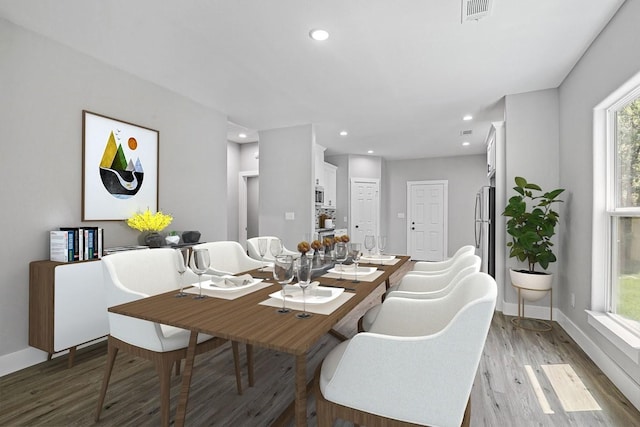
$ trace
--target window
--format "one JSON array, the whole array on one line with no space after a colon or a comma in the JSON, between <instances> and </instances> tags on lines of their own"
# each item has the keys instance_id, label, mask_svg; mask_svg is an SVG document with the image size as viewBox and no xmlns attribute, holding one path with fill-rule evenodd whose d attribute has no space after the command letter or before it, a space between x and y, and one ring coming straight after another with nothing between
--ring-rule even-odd
<instances>
[{"instance_id":1,"label":"window","mask_svg":"<svg viewBox=\"0 0 640 427\"><path fill-rule=\"evenodd\" d=\"M606 134L609 153L606 170L608 183L606 187L606 214L608 218L609 230L608 249L609 257L605 296L605 308L607 313L640 337L640 85L613 103L606 111Z\"/></svg>"}]
</instances>

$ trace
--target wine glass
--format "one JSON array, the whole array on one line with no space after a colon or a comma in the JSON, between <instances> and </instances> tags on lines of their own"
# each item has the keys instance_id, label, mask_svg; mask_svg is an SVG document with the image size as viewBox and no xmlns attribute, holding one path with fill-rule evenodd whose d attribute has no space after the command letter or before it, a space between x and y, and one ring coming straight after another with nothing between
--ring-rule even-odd
<instances>
[{"instance_id":1,"label":"wine glass","mask_svg":"<svg viewBox=\"0 0 640 427\"><path fill-rule=\"evenodd\" d=\"M371 252L376 246L376 241L375 236L371 235L366 235L364 241L364 245L368 252L369 257L371 257Z\"/></svg>"},{"instance_id":2,"label":"wine glass","mask_svg":"<svg viewBox=\"0 0 640 427\"><path fill-rule=\"evenodd\" d=\"M297 270L298 284L302 290L303 294L303 312L296 314L296 317L304 319L305 318L311 317L311 314L306 312L306 290L310 283L311 273L312 259L306 256L301 256L297 262Z\"/></svg>"},{"instance_id":3,"label":"wine glass","mask_svg":"<svg viewBox=\"0 0 640 427\"><path fill-rule=\"evenodd\" d=\"M387 237L383 235L379 235L381 236L378 236L377 244L379 251L380 259L380 263L382 266L383 262L382 255L387 243Z\"/></svg>"},{"instance_id":4,"label":"wine glass","mask_svg":"<svg viewBox=\"0 0 640 427\"><path fill-rule=\"evenodd\" d=\"M361 244L359 243L349 243L349 254L352 258L355 266L354 275L355 273L354 281L353 279L352 283L357 283L361 282L358 279L357 273L358 269L358 263L360 259L361 253Z\"/></svg>"},{"instance_id":5,"label":"wine glass","mask_svg":"<svg viewBox=\"0 0 640 427\"><path fill-rule=\"evenodd\" d=\"M271 253L271 254L274 258L282 254L283 250L283 246L281 240L277 238L275 238L271 240L269 249Z\"/></svg>"},{"instance_id":6,"label":"wine glass","mask_svg":"<svg viewBox=\"0 0 640 427\"><path fill-rule=\"evenodd\" d=\"M340 276L337 280L341 281L344 280L342 276L343 276L343 262L346 261L348 253L346 243L342 242L340 242L335 244L335 253L336 259L340 264Z\"/></svg>"},{"instance_id":7,"label":"wine glass","mask_svg":"<svg viewBox=\"0 0 640 427\"><path fill-rule=\"evenodd\" d=\"M268 239L266 238L258 238L258 249L263 265L261 269L261 271L265 271L266 267L264 264L264 256L266 255L267 251L268 243Z\"/></svg>"},{"instance_id":8,"label":"wine glass","mask_svg":"<svg viewBox=\"0 0 640 427\"><path fill-rule=\"evenodd\" d=\"M189 248L184 247L175 249L176 255L175 259L176 261L176 267L178 272L180 276L180 289L179 293L174 296L176 297L184 297L188 295L183 291L184 287L184 273L186 272L187 266L189 262Z\"/></svg>"},{"instance_id":9,"label":"wine glass","mask_svg":"<svg viewBox=\"0 0 640 427\"><path fill-rule=\"evenodd\" d=\"M201 278L203 274L207 271L210 266L210 258L208 249L199 248L201 249L194 249L191 255L190 267L198 276L199 295L193 297L196 299L202 299L206 297L202 293Z\"/></svg>"},{"instance_id":10,"label":"wine glass","mask_svg":"<svg viewBox=\"0 0 640 427\"><path fill-rule=\"evenodd\" d=\"M293 280L293 257L289 255L279 255L275 257L273 273L274 279L279 282L282 287L282 296L283 304L281 309L277 310L277 312L283 314L291 311L285 307L285 286Z\"/></svg>"}]
</instances>

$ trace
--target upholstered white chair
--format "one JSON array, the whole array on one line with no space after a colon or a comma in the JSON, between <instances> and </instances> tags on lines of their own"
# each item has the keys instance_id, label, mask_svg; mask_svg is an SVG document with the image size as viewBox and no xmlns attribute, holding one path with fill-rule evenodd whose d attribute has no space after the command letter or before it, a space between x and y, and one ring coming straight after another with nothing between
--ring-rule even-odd
<instances>
[{"instance_id":1,"label":"upholstered white chair","mask_svg":"<svg viewBox=\"0 0 640 427\"><path fill-rule=\"evenodd\" d=\"M494 311L497 293L496 283L492 277L484 273L475 273L468 276L451 292L440 298L430 299L390 298L386 300L370 332L358 333L351 339L337 345L326 357L316 372L315 391L319 427L332 426L336 417L367 426L406 425L410 423L434 426L468 425L471 407L470 394Z\"/></svg>"},{"instance_id":2,"label":"upholstered white chair","mask_svg":"<svg viewBox=\"0 0 640 427\"><path fill-rule=\"evenodd\" d=\"M466 255L471 255L475 254L475 246L471 245L466 245L461 247L455 252L453 256L445 260L432 262L430 261L420 261L415 263L413 271L434 272L439 272L451 268L459 257Z\"/></svg>"},{"instance_id":3,"label":"upholstered white chair","mask_svg":"<svg viewBox=\"0 0 640 427\"><path fill-rule=\"evenodd\" d=\"M215 242L210 242L194 245L192 249L208 249L210 258L210 267L206 274L217 275L232 275L251 270L263 267L262 262L249 257L245 251L239 243L234 241L217 241Z\"/></svg>"},{"instance_id":4,"label":"upholstered white chair","mask_svg":"<svg viewBox=\"0 0 640 427\"><path fill-rule=\"evenodd\" d=\"M393 286L388 289L384 296L383 301L391 297L399 297L419 299L430 299L442 297L453 290L461 282L463 278L469 275L480 271L481 261L479 257L473 255L472 261L467 264L459 264L460 269L451 269L445 270L441 275L427 275L407 273L401 280L399 284ZM372 307L358 320L358 331L361 332L369 331L372 324L375 320L382 306L383 305L379 304Z\"/></svg>"},{"instance_id":5,"label":"upholstered white chair","mask_svg":"<svg viewBox=\"0 0 640 427\"><path fill-rule=\"evenodd\" d=\"M161 416L163 426L169 425L170 380L171 370L175 363L178 373L181 360L185 358L190 335L189 331L140 319L108 312L110 333L108 337L108 357L95 419L99 419L102 409L111 373L118 351L122 350L135 356L145 358L153 362L160 378ZM173 290L178 291L180 280L175 260L178 255L174 249L166 248L138 250L117 253L106 256L102 259L105 287L108 307L117 305ZM227 340L199 333L196 355L225 344ZM233 342L235 370L238 393L242 394L238 348L237 343ZM187 268L185 283L197 281L197 276Z\"/></svg>"},{"instance_id":6,"label":"upholstered white chair","mask_svg":"<svg viewBox=\"0 0 640 427\"><path fill-rule=\"evenodd\" d=\"M247 249L248 255L252 258L257 260L261 260L258 243L258 239L262 238L267 239L267 250L263 260L273 263L274 257L271 253L269 249L271 241L279 238L272 236L259 236L247 240ZM289 250L283 246L283 255L290 255L296 258L300 258L300 253L295 251Z\"/></svg>"}]
</instances>

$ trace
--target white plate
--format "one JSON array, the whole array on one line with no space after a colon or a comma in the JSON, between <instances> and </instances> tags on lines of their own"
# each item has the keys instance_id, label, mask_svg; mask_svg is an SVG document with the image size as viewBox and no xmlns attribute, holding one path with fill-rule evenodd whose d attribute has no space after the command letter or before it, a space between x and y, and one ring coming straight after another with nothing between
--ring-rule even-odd
<instances>
[{"instance_id":1,"label":"white plate","mask_svg":"<svg viewBox=\"0 0 640 427\"><path fill-rule=\"evenodd\" d=\"M246 289L261 283L264 279L253 278L251 282L245 285L233 286L235 285L229 285L217 284L211 280L207 280L202 282L202 288L211 290L220 291L236 291ZM196 287L198 286L197 282L192 285ZM212 280L218 280L217 278Z\"/></svg>"},{"instance_id":2,"label":"white plate","mask_svg":"<svg viewBox=\"0 0 640 427\"><path fill-rule=\"evenodd\" d=\"M339 274L342 272L343 275L351 276L355 276L356 272L355 265L345 265L341 267L338 263L334 268L328 270L329 273ZM366 276L373 273L377 270L375 267L368 267L358 266L357 271L357 276Z\"/></svg>"},{"instance_id":3,"label":"white plate","mask_svg":"<svg viewBox=\"0 0 640 427\"><path fill-rule=\"evenodd\" d=\"M365 262L379 263L385 261L389 261L395 259L395 256L391 255L372 255L371 257L367 256L361 256L360 261Z\"/></svg>"},{"instance_id":4,"label":"white plate","mask_svg":"<svg viewBox=\"0 0 640 427\"><path fill-rule=\"evenodd\" d=\"M306 304L323 304L334 300L344 292L344 288L338 288L318 286L313 290L307 287L306 296ZM303 303L303 297L302 290L298 285L285 286L286 302ZM271 297L282 301L282 291L278 291L268 295ZM322 295L315 295L315 290L319 291Z\"/></svg>"}]
</instances>

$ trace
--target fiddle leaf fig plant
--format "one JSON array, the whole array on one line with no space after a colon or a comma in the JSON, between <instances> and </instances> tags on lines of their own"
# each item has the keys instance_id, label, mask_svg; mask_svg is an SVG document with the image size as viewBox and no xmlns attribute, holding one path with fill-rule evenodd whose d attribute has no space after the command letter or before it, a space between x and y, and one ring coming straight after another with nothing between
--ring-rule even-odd
<instances>
[{"instance_id":1,"label":"fiddle leaf fig plant","mask_svg":"<svg viewBox=\"0 0 640 427\"><path fill-rule=\"evenodd\" d=\"M524 177L515 177L515 190L518 194L510 198L502 215L508 218L507 223L507 232L513 239L506 244L510 249L509 257L515 257L522 262L526 261L528 265L528 271L533 274L537 263L545 270L549 264L556 261L556 257L553 252L551 239L554 234L560 216L552 208L553 204L563 202L557 198L565 189L558 189L545 192L536 184L528 182Z\"/></svg>"}]
</instances>

